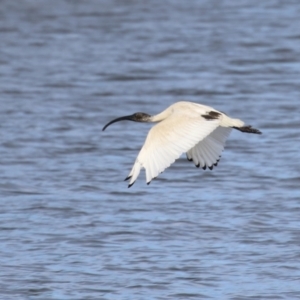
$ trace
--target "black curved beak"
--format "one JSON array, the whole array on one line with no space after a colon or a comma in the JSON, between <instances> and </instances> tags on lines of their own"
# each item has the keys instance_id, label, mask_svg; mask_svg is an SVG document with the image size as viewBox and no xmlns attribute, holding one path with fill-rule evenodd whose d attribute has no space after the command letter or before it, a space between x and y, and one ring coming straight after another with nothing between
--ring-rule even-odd
<instances>
[{"instance_id":1,"label":"black curved beak","mask_svg":"<svg viewBox=\"0 0 300 300\"><path fill-rule=\"evenodd\" d=\"M116 122L123 121L123 120L127 120L134 121L133 119L133 115L128 115L130 116L126 116L120 117L111 121L104 126L102 130L103 131L110 125Z\"/></svg>"}]
</instances>

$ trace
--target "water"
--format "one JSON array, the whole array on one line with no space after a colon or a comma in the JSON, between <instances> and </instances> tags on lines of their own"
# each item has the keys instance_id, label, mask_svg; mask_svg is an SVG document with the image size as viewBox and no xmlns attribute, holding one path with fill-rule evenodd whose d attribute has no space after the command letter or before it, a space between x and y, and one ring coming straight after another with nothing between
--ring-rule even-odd
<instances>
[{"instance_id":1,"label":"water","mask_svg":"<svg viewBox=\"0 0 300 300\"><path fill-rule=\"evenodd\" d=\"M108 1L1 1L0 95L0 179L0 299L129 299L300 299L300 176L299 172L300 26L300 5L298 1ZM232 132L217 169L204 171L196 168L183 157L147 186L143 172L130 190L124 181L150 128L150 124L118 123L101 132L103 125L113 118L139 111L156 114L174 102L184 99L209 105L247 122L263 132L261 136Z\"/></svg>"}]
</instances>

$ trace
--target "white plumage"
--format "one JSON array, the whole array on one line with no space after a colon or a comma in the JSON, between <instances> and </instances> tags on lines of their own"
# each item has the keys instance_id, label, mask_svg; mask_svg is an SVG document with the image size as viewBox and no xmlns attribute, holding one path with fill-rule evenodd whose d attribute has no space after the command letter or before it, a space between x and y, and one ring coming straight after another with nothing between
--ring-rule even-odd
<instances>
[{"instance_id":1,"label":"white plumage","mask_svg":"<svg viewBox=\"0 0 300 300\"><path fill-rule=\"evenodd\" d=\"M113 120L104 126L103 130L112 123L123 120L129 120L139 122L160 122L150 129L145 142L137 157L132 169L125 180L129 180L129 187L133 185L143 167L146 171L146 180L148 184L184 153L186 153L188 160L194 161L195 165L204 169L207 167L211 169L217 165L225 145L226 140L233 128L237 129L244 132L255 133L261 133L260 131L249 126L244 126L244 122L238 119L233 119L211 107L195 103L182 101L175 103L159 114L153 116L143 113L138 113Z\"/></svg>"}]
</instances>

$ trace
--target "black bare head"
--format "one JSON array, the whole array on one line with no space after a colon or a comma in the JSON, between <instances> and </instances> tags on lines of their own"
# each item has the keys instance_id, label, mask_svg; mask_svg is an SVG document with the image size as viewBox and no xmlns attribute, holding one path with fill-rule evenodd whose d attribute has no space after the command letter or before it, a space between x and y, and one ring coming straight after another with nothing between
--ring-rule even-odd
<instances>
[{"instance_id":1,"label":"black bare head","mask_svg":"<svg viewBox=\"0 0 300 300\"><path fill-rule=\"evenodd\" d=\"M145 113L139 112L133 114L132 115L120 117L111 121L104 126L102 130L103 131L110 125L114 123L119 121L128 120L138 122L149 122L151 117L151 116Z\"/></svg>"}]
</instances>

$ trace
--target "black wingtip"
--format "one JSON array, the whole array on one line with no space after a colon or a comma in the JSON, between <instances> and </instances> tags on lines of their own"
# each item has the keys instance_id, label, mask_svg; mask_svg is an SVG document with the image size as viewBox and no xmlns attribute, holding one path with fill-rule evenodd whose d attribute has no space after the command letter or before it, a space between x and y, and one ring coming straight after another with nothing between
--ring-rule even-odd
<instances>
[{"instance_id":1,"label":"black wingtip","mask_svg":"<svg viewBox=\"0 0 300 300\"><path fill-rule=\"evenodd\" d=\"M204 170L206 170L206 165L201 168Z\"/></svg>"},{"instance_id":2,"label":"black wingtip","mask_svg":"<svg viewBox=\"0 0 300 300\"><path fill-rule=\"evenodd\" d=\"M132 176L128 176L123 180L125 181L129 180Z\"/></svg>"},{"instance_id":3,"label":"black wingtip","mask_svg":"<svg viewBox=\"0 0 300 300\"><path fill-rule=\"evenodd\" d=\"M146 183L148 184L146 185L148 185L152 182L150 181Z\"/></svg>"},{"instance_id":4,"label":"black wingtip","mask_svg":"<svg viewBox=\"0 0 300 300\"><path fill-rule=\"evenodd\" d=\"M242 132L251 133L257 134L261 134L263 133L259 130L255 128L251 128L253 127L249 125L250 126L234 127L233 128L238 130Z\"/></svg>"},{"instance_id":5,"label":"black wingtip","mask_svg":"<svg viewBox=\"0 0 300 300\"><path fill-rule=\"evenodd\" d=\"M130 184L128 186L129 189L135 182L134 182Z\"/></svg>"},{"instance_id":6,"label":"black wingtip","mask_svg":"<svg viewBox=\"0 0 300 300\"><path fill-rule=\"evenodd\" d=\"M193 159L188 156L188 153L186 153L186 157L188 161L192 161Z\"/></svg>"},{"instance_id":7,"label":"black wingtip","mask_svg":"<svg viewBox=\"0 0 300 300\"><path fill-rule=\"evenodd\" d=\"M213 170L213 166L214 165L207 167L211 170Z\"/></svg>"}]
</instances>

